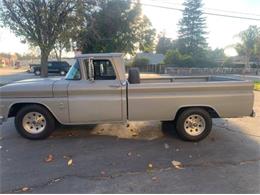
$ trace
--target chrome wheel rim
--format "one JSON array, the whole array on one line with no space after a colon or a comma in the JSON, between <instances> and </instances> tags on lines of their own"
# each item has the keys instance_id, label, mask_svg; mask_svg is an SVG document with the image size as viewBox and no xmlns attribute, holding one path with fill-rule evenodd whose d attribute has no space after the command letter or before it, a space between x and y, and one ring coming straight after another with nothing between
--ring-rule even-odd
<instances>
[{"instance_id":1,"label":"chrome wheel rim","mask_svg":"<svg viewBox=\"0 0 260 195\"><path fill-rule=\"evenodd\" d=\"M204 132L205 128L206 128L206 124L205 120L202 116L195 114L188 116L184 123L184 128L186 133L192 136L197 136Z\"/></svg>"},{"instance_id":2,"label":"chrome wheel rim","mask_svg":"<svg viewBox=\"0 0 260 195\"><path fill-rule=\"evenodd\" d=\"M46 120L44 116L41 113L37 112L29 112L24 116L22 121L23 127L28 133L34 134L38 134L42 132L45 129L46 125Z\"/></svg>"}]
</instances>

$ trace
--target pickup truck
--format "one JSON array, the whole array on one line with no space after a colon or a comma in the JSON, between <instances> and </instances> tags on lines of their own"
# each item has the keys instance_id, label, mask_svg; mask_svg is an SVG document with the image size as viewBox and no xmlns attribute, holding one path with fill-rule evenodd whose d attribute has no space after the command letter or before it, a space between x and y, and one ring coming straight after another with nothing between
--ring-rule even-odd
<instances>
[{"instance_id":1,"label":"pickup truck","mask_svg":"<svg viewBox=\"0 0 260 195\"><path fill-rule=\"evenodd\" d=\"M118 53L109 53L107 54L83 54L77 57L76 62L70 69L65 78L44 78L25 80L6 85L1 87L0 116L1 122L6 120L9 117L15 117L15 125L18 132L24 137L30 139L42 139L48 137L53 131L57 123L69 125L86 124L113 123L125 123L128 121L145 121L149 120L166 121L172 121L174 128L182 139L190 141L199 141L206 137L210 132L212 128L212 118L226 118L248 116L253 115L253 106L254 98L252 82L217 76L177 77L164 76L156 78L149 78L145 79L141 78L138 69L129 69L127 80L123 59L123 55Z\"/></svg>"}]
</instances>

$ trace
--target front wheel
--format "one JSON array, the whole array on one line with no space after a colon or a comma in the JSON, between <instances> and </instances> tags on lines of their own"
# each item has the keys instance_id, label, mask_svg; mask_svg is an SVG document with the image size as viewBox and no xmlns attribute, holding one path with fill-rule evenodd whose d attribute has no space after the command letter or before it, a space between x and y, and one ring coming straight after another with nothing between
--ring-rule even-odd
<instances>
[{"instance_id":1,"label":"front wheel","mask_svg":"<svg viewBox=\"0 0 260 195\"><path fill-rule=\"evenodd\" d=\"M55 128L55 122L54 118L50 112L45 108L39 105L29 105L27 106L22 108L17 114L15 118L15 122L16 128L19 134L24 137L29 139L33 139L34 140L47 138L53 131Z\"/></svg>"},{"instance_id":2,"label":"front wheel","mask_svg":"<svg viewBox=\"0 0 260 195\"><path fill-rule=\"evenodd\" d=\"M185 110L178 116L176 126L176 130L178 134L183 140L190 141L199 141L203 139L208 136L208 135L211 131L212 127L212 120L209 114L206 110L199 108L192 108Z\"/></svg>"}]
</instances>

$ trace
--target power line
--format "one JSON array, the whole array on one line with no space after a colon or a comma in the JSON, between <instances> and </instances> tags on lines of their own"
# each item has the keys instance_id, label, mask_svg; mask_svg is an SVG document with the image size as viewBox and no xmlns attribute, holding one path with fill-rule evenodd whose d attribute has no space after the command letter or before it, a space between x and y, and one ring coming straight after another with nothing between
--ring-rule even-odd
<instances>
[{"instance_id":1,"label":"power line","mask_svg":"<svg viewBox=\"0 0 260 195\"><path fill-rule=\"evenodd\" d=\"M223 17L234 18L239 19L252 20L256 21L260 21L260 18L246 17L242 16L228 15L224 14L216 13L211 12L203 11L203 14L208 15L218 16ZM144 6L153 7L165 9L179 11L183 12L184 10L185 9L170 7L158 5L149 4L143 3L139 3ZM133 2L131 3L138 4L134 2Z\"/></svg>"},{"instance_id":2,"label":"power line","mask_svg":"<svg viewBox=\"0 0 260 195\"><path fill-rule=\"evenodd\" d=\"M259 14L253 13L240 12L236 11L226 10L211 8L205 7L204 10L210 10L215 11L228 13L235 14L249 15L252 16L260 16ZM162 2L165 4L172 5L183 6L182 4L176 3L172 3L165 1ZM161 3L161 0L160 1L156 0L148 0L154 2Z\"/></svg>"}]
</instances>

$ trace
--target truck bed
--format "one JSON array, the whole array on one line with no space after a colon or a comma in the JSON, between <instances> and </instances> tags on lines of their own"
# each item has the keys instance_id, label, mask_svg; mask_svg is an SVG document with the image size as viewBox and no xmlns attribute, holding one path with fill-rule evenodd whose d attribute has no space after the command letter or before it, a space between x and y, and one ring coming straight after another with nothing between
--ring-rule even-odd
<instances>
[{"instance_id":1,"label":"truck bed","mask_svg":"<svg viewBox=\"0 0 260 195\"><path fill-rule=\"evenodd\" d=\"M252 113L253 95L253 83L250 81L246 81L220 76L191 76L175 77L164 76L156 78L142 78L140 84L128 84L128 120L172 120L175 116L178 110L184 107L190 107L194 106L208 108L212 111L214 111L217 116L223 118L231 118L235 117L248 116Z\"/></svg>"},{"instance_id":2,"label":"truck bed","mask_svg":"<svg viewBox=\"0 0 260 195\"><path fill-rule=\"evenodd\" d=\"M182 82L217 82L234 81L244 81L242 80L241 80L229 77L221 76L170 76L166 75L168 76L149 77L145 77L141 78L141 83L166 83L173 82L177 83Z\"/></svg>"}]
</instances>

